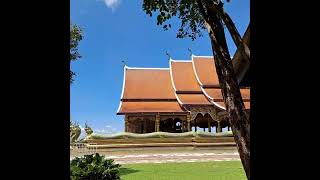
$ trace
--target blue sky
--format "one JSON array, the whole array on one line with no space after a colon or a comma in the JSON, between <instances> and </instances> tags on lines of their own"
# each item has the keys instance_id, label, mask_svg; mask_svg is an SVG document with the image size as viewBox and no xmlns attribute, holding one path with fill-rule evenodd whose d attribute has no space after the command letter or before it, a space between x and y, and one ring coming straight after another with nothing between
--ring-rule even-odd
<instances>
[{"instance_id":1,"label":"blue sky","mask_svg":"<svg viewBox=\"0 0 320 180\"><path fill-rule=\"evenodd\" d=\"M190 39L176 39L176 31L181 23L176 19L172 20L172 29L168 31L164 31L161 27L156 25L156 18L147 16L142 9L142 4L143 0L71 0L71 22L77 24L82 27L84 31L84 39L80 42L79 51L82 56L80 60L71 64L71 68L77 75L74 83L71 87L70 107L71 111L71 120L78 122L82 127L86 121L93 127L94 131L99 133L122 132L124 128L123 116L117 116L116 113L119 104L122 86L123 74L123 65L120 61L125 60L128 66L139 67L169 67L168 58L165 53L167 50L173 59L184 60L190 59L188 48L192 49L193 54L198 55L212 55L211 46L206 32L204 32L204 36L194 41ZM232 0L231 3L226 3L225 8L237 26L239 32L243 35L249 22L250 16L250 11L249 0ZM227 39L231 56L235 51L235 46L228 34Z\"/></svg>"}]
</instances>

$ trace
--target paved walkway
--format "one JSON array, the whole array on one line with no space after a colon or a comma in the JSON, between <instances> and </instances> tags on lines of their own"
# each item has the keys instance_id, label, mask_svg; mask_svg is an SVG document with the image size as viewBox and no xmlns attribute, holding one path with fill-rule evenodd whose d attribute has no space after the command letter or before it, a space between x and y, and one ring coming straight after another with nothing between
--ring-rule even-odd
<instances>
[{"instance_id":1,"label":"paved walkway","mask_svg":"<svg viewBox=\"0 0 320 180\"><path fill-rule=\"evenodd\" d=\"M235 152L233 153L175 153L153 154L142 154L126 155L122 155L106 156L106 158L114 159L116 163L122 164L126 164L147 163L168 163L189 162L198 162L219 161L229 161L240 160L239 155L239 154Z\"/></svg>"}]
</instances>

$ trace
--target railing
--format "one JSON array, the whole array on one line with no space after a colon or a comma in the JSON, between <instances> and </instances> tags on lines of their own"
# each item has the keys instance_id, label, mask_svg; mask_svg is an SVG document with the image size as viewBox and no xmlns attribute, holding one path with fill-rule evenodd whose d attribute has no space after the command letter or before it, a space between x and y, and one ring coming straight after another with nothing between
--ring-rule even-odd
<instances>
[{"instance_id":1,"label":"railing","mask_svg":"<svg viewBox=\"0 0 320 180\"><path fill-rule=\"evenodd\" d=\"M80 156L88 154L93 154L97 153L97 143L71 143L70 146L70 156L74 157L76 156Z\"/></svg>"}]
</instances>

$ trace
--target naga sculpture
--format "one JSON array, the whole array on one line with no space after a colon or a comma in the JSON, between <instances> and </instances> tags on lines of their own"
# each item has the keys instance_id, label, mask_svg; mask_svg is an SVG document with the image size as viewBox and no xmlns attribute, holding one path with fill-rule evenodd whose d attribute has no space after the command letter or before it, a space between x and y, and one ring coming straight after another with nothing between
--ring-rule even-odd
<instances>
[{"instance_id":1,"label":"naga sculpture","mask_svg":"<svg viewBox=\"0 0 320 180\"><path fill-rule=\"evenodd\" d=\"M70 142L73 143L77 141L81 133L81 130L80 126L76 123L74 123L70 122Z\"/></svg>"},{"instance_id":2,"label":"naga sculpture","mask_svg":"<svg viewBox=\"0 0 320 180\"><path fill-rule=\"evenodd\" d=\"M85 125L85 129L84 129L87 135L88 136L92 134L93 132L92 128L90 127L89 126L86 122Z\"/></svg>"}]
</instances>

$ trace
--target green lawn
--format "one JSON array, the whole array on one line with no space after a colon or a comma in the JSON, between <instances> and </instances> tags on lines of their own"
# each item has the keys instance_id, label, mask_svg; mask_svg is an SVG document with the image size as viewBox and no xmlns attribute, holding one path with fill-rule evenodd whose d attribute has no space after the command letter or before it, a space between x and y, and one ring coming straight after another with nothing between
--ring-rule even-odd
<instances>
[{"instance_id":1,"label":"green lawn","mask_svg":"<svg viewBox=\"0 0 320 180\"><path fill-rule=\"evenodd\" d=\"M246 180L246 177L240 161L222 161L220 162L211 162L177 163L155 164L137 164L123 165L121 169L121 179L126 180L199 180L197 179L206 180Z\"/></svg>"}]
</instances>

